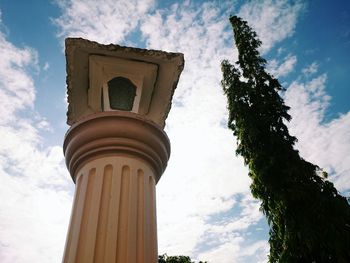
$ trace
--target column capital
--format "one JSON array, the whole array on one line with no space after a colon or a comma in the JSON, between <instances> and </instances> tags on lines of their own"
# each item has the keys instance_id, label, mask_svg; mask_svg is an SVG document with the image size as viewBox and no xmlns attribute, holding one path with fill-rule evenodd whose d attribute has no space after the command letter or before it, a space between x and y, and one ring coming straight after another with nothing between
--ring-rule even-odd
<instances>
[{"instance_id":1,"label":"column capital","mask_svg":"<svg viewBox=\"0 0 350 263\"><path fill-rule=\"evenodd\" d=\"M156 182L159 180L167 165L167 162L170 156L170 142L166 134L161 127L154 123L143 118L139 115L130 112L111 111L107 112L103 112L90 115L76 123L68 130L65 136L63 148L67 167L72 177L75 182L76 173L79 169L83 165L92 160L106 156L128 156L141 159L147 163L154 171Z\"/></svg>"}]
</instances>

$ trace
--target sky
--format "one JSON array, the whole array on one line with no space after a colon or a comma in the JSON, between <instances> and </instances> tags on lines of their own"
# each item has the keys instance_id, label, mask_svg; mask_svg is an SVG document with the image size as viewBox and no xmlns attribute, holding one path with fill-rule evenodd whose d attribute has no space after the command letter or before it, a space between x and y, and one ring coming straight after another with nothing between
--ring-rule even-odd
<instances>
[{"instance_id":1,"label":"sky","mask_svg":"<svg viewBox=\"0 0 350 263\"><path fill-rule=\"evenodd\" d=\"M228 19L229 15L237 15L248 21L263 42L260 52L268 61L267 70L277 77L286 89L282 94L293 118L288 125L291 134L299 139L296 146L303 158L324 168L329 174L329 178L343 195L350 196L350 90L350 2L346 0L330 1L269 0L253 1L218 1L94 0L38 0L28 1L0 0L0 245L0 259L1 263L61 262L74 192L74 184L65 166L62 146L65 132L69 128L66 124L66 97L64 43L65 37L81 37L107 44L112 43L121 45L185 53L185 67L174 95L172 107L165 128L172 144L172 151L168 166L157 186L157 214L159 254L188 255L194 260L204 260L214 263L236 263L266 262L269 249L268 241L268 226L257 201L250 195L248 171L241 157L235 155L236 140L227 128L227 115L226 100L220 84L221 79L220 64L223 58L235 62L238 54L233 41L233 34Z\"/></svg>"}]
</instances>

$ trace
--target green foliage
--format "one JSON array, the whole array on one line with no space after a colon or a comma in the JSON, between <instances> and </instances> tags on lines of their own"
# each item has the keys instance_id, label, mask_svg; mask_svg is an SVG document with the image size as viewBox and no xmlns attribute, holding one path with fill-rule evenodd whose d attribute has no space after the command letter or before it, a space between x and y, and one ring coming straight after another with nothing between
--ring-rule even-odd
<instances>
[{"instance_id":1,"label":"green foliage","mask_svg":"<svg viewBox=\"0 0 350 263\"><path fill-rule=\"evenodd\" d=\"M190 257L186 256L168 256L165 254L163 255L159 255L158 259L158 263L196 263L192 261L191 261ZM197 263L206 263L208 262L204 262L200 261Z\"/></svg>"},{"instance_id":2,"label":"green foliage","mask_svg":"<svg viewBox=\"0 0 350 263\"><path fill-rule=\"evenodd\" d=\"M249 168L249 175L252 179L251 190L254 197L261 200L261 209L266 216L270 227L269 237L270 249L269 262L350 262L350 207L345 198L339 195L332 183L326 180L327 176L319 167L304 160L294 148L296 138L290 135L285 123L292 118L288 113L289 107L285 105L283 100L278 92L283 89L278 80L265 71L266 60L261 57L258 51L261 43L256 34L241 18L234 16L229 19L233 28L235 41L239 54L239 60L233 65L226 60L222 61L222 68L223 76L222 85L228 100L229 119L227 124L237 138L237 147L236 154L243 156L245 163Z\"/></svg>"}]
</instances>

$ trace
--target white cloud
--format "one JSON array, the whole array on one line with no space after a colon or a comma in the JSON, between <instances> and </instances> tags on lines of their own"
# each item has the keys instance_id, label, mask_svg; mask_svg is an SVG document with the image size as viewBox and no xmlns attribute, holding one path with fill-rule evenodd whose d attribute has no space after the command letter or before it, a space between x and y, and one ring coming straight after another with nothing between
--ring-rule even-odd
<instances>
[{"instance_id":1,"label":"white cloud","mask_svg":"<svg viewBox=\"0 0 350 263\"><path fill-rule=\"evenodd\" d=\"M234 156L235 141L230 132L224 127L223 121L227 115L226 108L226 99L223 94L219 83L221 79L220 65L221 59L232 57L232 48L227 46L226 42L230 42L232 35L227 32L228 22L228 14L224 13L216 6L206 3L200 6L185 6L178 4L173 5L170 10L160 10L148 16L142 24L141 30L146 41L148 48L183 52L185 56L185 68L176 91L173 106L168 119L166 129L172 144L172 155L167 169L157 188L158 194L158 207L159 245L160 253L193 255L197 245L203 240L205 232L212 226L206 222L208 216L229 210L235 202L234 194L248 191L250 182L242 160Z\"/></svg>"},{"instance_id":2,"label":"white cloud","mask_svg":"<svg viewBox=\"0 0 350 263\"><path fill-rule=\"evenodd\" d=\"M49 127L47 121L39 116L34 107L35 96L36 92L34 82L29 73L30 69L36 70L38 66L38 56L36 51L27 47L19 48L10 43L2 32L0 32L0 47L2 51L0 55L0 112L1 116L0 123L0 196L1 201L0 206L0 254L1 262L8 263L33 262L59 262L62 254L71 203L71 199L69 178L63 163L62 148L57 146L46 148L41 144L40 129Z\"/></svg>"},{"instance_id":3,"label":"white cloud","mask_svg":"<svg viewBox=\"0 0 350 263\"><path fill-rule=\"evenodd\" d=\"M235 260L240 252L240 248L241 248L240 244L243 242L243 238L239 236L231 236L229 240L221 245L210 251L203 252L198 255L198 258L209 262L231 263L238 262Z\"/></svg>"},{"instance_id":4,"label":"white cloud","mask_svg":"<svg viewBox=\"0 0 350 263\"><path fill-rule=\"evenodd\" d=\"M50 64L47 62L46 61L43 67L43 70L46 71L50 68Z\"/></svg>"},{"instance_id":5,"label":"white cloud","mask_svg":"<svg viewBox=\"0 0 350 263\"><path fill-rule=\"evenodd\" d=\"M268 72L275 76L277 78L283 77L286 76L293 71L297 62L297 57L294 55L289 54L289 55L285 57L283 61L279 64L278 60L274 59L269 61L268 62L267 68Z\"/></svg>"},{"instance_id":6,"label":"white cloud","mask_svg":"<svg viewBox=\"0 0 350 263\"><path fill-rule=\"evenodd\" d=\"M198 254L195 256L200 260L207 260L210 262L258 262L259 260L266 259L267 252L265 248L268 247L266 240L260 240L257 237L251 236L252 231L258 232L257 228L257 224L261 225L266 223L259 209L260 206L258 201L254 199L248 191L245 193L234 196L237 201L230 209L233 213L222 213L214 214L207 220L206 229L199 244L197 244L197 248ZM200 249L203 245L206 249Z\"/></svg>"},{"instance_id":7,"label":"white cloud","mask_svg":"<svg viewBox=\"0 0 350 263\"><path fill-rule=\"evenodd\" d=\"M140 20L154 5L154 0L120 0L116 1L112 0L103 1L87 0L56 0L56 2L61 9L62 13L60 17L53 20L59 29L59 37L82 37L102 43L119 43L125 41L125 36L137 26Z\"/></svg>"},{"instance_id":8,"label":"white cloud","mask_svg":"<svg viewBox=\"0 0 350 263\"><path fill-rule=\"evenodd\" d=\"M286 104L291 107L290 113L293 118L289 125L291 134L295 135L298 139L297 147L304 158L324 168L330 175L330 180L334 182L338 190L345 192L349 191L350 187L350 157L349 153L350 143L350 111L328 122L325 121L325 115L330 104L330 97L325 91L327 79L326 75L322 74L306 82L300 80L293 82L287 90L285 96Z\"/></svg>"},{"instance_id":9,"label":"white cloud","mask_svg":"<svg viewBox=\"0 0 350 263\"><path fill-rule=\"evenodd\" d=\"M269 248L267 241L261 240L249 245L243 245L244 241L243 237L237 236L231 236L229 240L221 245L212 250L201 253L197 258L211 262L229 263L250 262L254 262L258 263L267 262L267 256Z\"/></svg>"},{"instance_id":10,"label":"white cloud","mask_svg":"<svg viewBox=\"0 0 350 263\"><path fill-rule=\"evenodd\" d=\"M318 69L319 66L317 62L313 62L313 63L306 67L302 69L302 73L307 76L310 76L316 73L317 73Z\"/></svg>"},{"instance_id":11,"label":"white cloud","mask_svg":"<svg viewBox=\"0 0 350 263\"><path fill-rule=\"evenodd\" d=\"M294 33L295 28L298 16L303 8L304 7L301 1L295 1L291 2L286 0L281 0L277 1L273 0L265 0L263 1L249 1L243 5L238 14L242 18L247 21L250 26L257 32L259 39L263 42L262 47L263 52L267 51L276 44L289 37Z\"/></svg>"},{"instance_id":12,"label":"white cloud","mask_svg":"<svg viewBox=\"0 0 350 263\"><path fill-rule=\"evenodd\" d=\"M2 116L0 120L0 124L4 125L13 120L17 112L26 108L32 109L35 96L35 90L33 81L23 68L29 65L33 65L35 68L37 61L37 56L36 52L28 48L20 49L17 48L7 41L6 41L4 33L0 32L0 49L4 52L1 52L0 69L0 102L1 100L0 109Z\"/></svg>"}]
</instances>

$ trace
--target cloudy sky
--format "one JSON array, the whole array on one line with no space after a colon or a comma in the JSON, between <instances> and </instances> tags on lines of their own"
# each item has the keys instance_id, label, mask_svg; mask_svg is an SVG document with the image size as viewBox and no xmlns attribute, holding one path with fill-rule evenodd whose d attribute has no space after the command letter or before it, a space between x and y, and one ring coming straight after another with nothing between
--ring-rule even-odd
<instances>
[{"instance_id":1,"label":"cloudy sky","mask_svg":"<svg viewBox=\"0 0 350 263\"><path fill-rule=\"evenodd\" d=\"M268 225L259 210L259 204L249 193L249 179L241 158L235 156L235 139L226 127L226 101L221 88L220 61L225 58L235 61L237 56L228 19L229 15L236 14L244 18L256 30L263 43L260 51L269 61L268 68L288 90L283 95L293 118L289 125L290 132L299 138L297 147L304 158L321 166L330 174L330 179L344 195L350 196L350 73L350 2L346 0L331 1L271 1L218 1L94 0L46 0L28 1L0 0L0 244L0 259L1 263L61 262L74 190L74 185L65 167L62 146L64 134L68 127L66 123L64 38L70 36L87 38L94 41L184 53L186 64L175 94L172 108L167 120L166 131L172 143L172 155L166 171L157 186L158 232L159 253L188 255L197 260L206 260L213 263L254 262L266 262L268 250Z\"/></svg>"}]
</instances>

